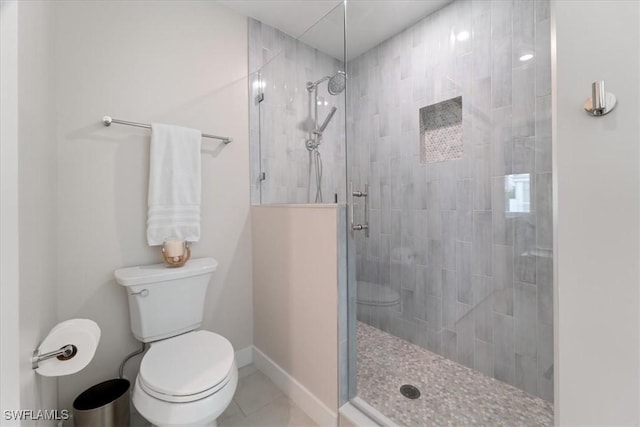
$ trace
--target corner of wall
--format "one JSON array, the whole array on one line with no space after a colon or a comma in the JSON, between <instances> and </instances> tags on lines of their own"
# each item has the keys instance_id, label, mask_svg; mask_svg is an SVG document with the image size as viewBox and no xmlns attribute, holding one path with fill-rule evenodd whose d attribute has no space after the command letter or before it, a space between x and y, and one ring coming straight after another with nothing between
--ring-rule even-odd
<instances>
[{"instance_id":1,"label":"corner of wall","mask_svg":"<svg viewBox=\"0 0 640 427\"><path fill-rule=\"evenodd\" d=\"M57 258L56 201L57 191L56 132L54 92L52 73L54 69L53 20L53 2L20 2L18 12L18 105L19 109L18 126L19 156L18 160L20 221L19 228L19 263L20 273L19 316L18 327L20 335L20 382L21 406L26 409L56 409L58 404L57 378L40 377L31 369L30 356L57 321L57 300L56 296Z\"/></svg>"},{"instance_id":2,"label":"corner of wall","mask_svg":"<svg viewBox=\"0 0 640 427\"><path fill-rule=\"evenodd\" d=\"M14 349L20 349L19 312L19 260L15 255L17 250L19 258L19 243L18 227L19 223L18 188L18 79L18 9L19 5L17 1L1 1L0 6L0 93L0 123L0 181L2 189L0 193L0 263L0 344L3 353L0 359L0 407L4 410L17 409L21 408L20 390L20 360L21 352ZM21 425L18 421L4 420L9 425Z\"/></svg>"}]
</instances>

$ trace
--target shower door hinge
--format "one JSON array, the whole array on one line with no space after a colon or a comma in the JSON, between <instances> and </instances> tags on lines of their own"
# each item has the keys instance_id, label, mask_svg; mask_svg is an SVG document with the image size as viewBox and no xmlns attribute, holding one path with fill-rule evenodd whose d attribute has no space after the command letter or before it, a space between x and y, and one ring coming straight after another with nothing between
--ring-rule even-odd
<instances>
[{"instance_id":1,"label":"shower door hinge","mask_svg":"<svg viewBox=\"0 0 640 427\"><path fill-rule=\"evenodd\" d=\"M257 104L258 103L262 103L260 102L264 101L264 93L259 93L256 97Z\"/></svg>"}]
</instances>

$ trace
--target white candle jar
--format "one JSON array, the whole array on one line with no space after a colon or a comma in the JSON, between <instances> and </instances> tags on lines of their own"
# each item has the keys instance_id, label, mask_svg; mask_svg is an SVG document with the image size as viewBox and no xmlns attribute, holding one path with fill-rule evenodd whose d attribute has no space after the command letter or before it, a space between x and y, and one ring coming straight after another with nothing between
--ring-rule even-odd
<instances>
[{"instance_id":1,"label":"white candle jar","mask_svg":"<svg viewBox=\"0 0 640 427\"><path fill-rule=\"evenodd\" d=\"M185 240L176 238L168 238L163 244L161 250L165 264L170 267L181 267L187 262L191 255L189 244Z\"/></svg>"}]
</instances>

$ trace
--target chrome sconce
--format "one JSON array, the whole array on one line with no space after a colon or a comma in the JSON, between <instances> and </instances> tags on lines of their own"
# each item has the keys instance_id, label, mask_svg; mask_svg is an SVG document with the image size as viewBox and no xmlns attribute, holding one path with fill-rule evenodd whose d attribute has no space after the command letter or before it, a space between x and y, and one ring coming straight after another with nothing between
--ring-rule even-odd
<instances>
[{"instance_id":1,"label":"chrome sconce","mask_svg":"<svg viewBox=\"0 0 640 427\"><path fill-rule=\"evenodd\" d=\"M605 83L603 79L592 83L592 96L586 99L584 106L585 111L592 116L601 116L609 113L616 107L616 97L611 93L605 91Z\"/></svg>"}]
</instances>

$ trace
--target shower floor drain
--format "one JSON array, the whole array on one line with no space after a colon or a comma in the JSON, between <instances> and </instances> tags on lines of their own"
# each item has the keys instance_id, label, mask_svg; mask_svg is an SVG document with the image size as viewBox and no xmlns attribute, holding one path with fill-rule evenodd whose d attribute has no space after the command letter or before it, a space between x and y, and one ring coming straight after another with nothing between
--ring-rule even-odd
<instances>
[{"instance_id":1,"label":"shower floor drain","mask_svg":"<svg viewBox=\"0 0 640 427\"><path fill-rule=\"evenodd\" d=\"M415 399L419 398L421 394L419 390L419 389L412 385L403 385L400 387L400 391L403 396L410 399Z\"/></svg>"}]
</instances>

